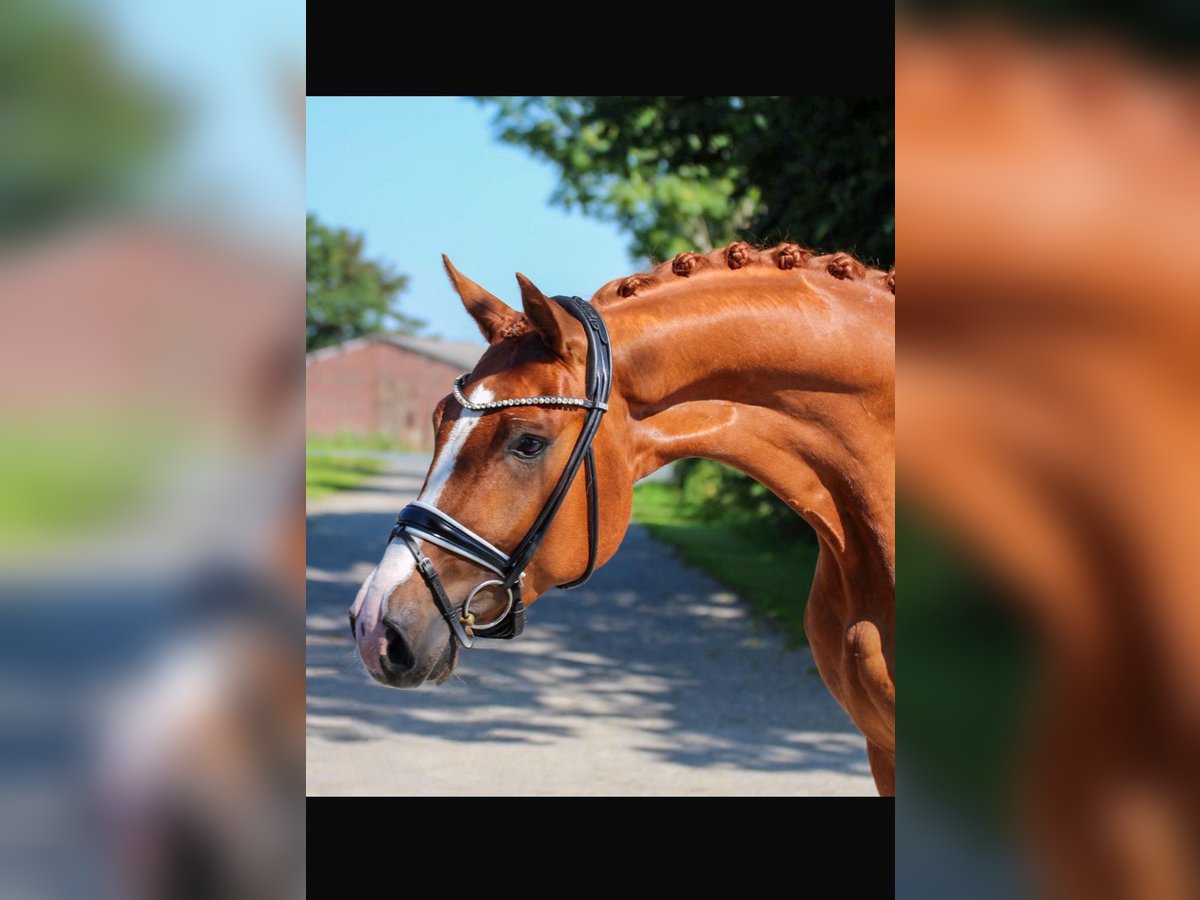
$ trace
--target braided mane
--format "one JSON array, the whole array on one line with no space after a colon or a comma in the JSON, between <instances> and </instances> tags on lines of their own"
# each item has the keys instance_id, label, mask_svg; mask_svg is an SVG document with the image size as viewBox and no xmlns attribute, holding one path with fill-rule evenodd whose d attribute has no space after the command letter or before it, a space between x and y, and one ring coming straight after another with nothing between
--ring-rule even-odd
<instances>
[{"instance_id":1,"label":"braided mane","mask_svg":"<svg viewBox=\"0 0 1200 900\"><path fill-rule=\"evenodd\" d=\"M826 274L840 280L865 281L886 289L895 295L895 268L885 271L868 267L848 253L842 252L819 255L794 243L784 242L771 247L755 247L747 242L737 241L704 254L685 252L657 266L650 273L638 273L610 283L600 290L603 295L612 290L619 298L643 294L656 287L676 280L718 271L730 271L752 268L772 268L785 271L795 269Z\"/></svg>"}]
</instances>

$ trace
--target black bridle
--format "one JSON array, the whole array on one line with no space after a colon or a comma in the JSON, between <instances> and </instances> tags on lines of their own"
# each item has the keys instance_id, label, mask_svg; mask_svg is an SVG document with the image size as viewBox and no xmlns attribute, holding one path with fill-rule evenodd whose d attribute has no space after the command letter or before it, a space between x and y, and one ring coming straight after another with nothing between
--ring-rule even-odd
<instances>
[{"instance_id":1,"label":"black bridle","mask_svg":"<svg viewBox=\"0 0 1200 900\"><path fill-rule=\"evenodd\" d=\"M418 499L400 511L388 542L398 537L405 542L453 635L468 649L476 638L513 639L523 632L527 610L521 596L521 583L526 568L548 530L580 468L585 464L588 511L588 563L581 577L558 587L568 589L585 583L594 570L597 551L598 509L595 466L592 443L607 405L612 382L612 354L607 328L595 308L578 297L555 296L551 298L581 323L587 338L586 399L542 396L474 404L461 393L466 374L455 380L455 396L465 408L485 412L513 406L577 406L587 410L586 419L563 471L532 526L510 554L506 554L437 508ZM475 585L460 608L452 606L432 561L421 552L418 537L492 571L498 576ZM508 606L495 621L485 626L476 626L469 605L480 590L495 584L508 592Z\"/></svg>"}]
</instances>

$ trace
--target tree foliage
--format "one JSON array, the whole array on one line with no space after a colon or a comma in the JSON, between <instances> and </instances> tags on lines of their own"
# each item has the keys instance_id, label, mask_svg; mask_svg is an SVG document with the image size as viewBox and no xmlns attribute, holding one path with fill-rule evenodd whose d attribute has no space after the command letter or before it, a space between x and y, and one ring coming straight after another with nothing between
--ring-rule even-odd
<instances>
[{"instance_id":1,"label":"tree foliage","mask_svg":"<svg viewBox=\"0 0 1200 900\"><path fill-rule=\"evenodd\" d=\"M529 98L480 98L497 106L494 122L500 137L556 164L562 177L551 201L617 223L632 236L632 253L663 261L681 251L707 251L738 238L768 245L786 239L818 251L849 251L868 263L889 268L894 260L894 105L891 98L749 97L537 97ZM814 535L784 503L751 478L708 460L688 460L677 469L687 503L700 517Z\"/></svg>"},{"instance_id":2,"label":"tree foliage","mask_svg":"<svg viewBox=\"0 0 1200 900\"><path fill-rule=\"evenodd\" d=\"M747 527L751 533L758 527L815 543L815 534L801 518L766 487L741 472L711 460L691 458L678 461L674 470L675 481L682 488L682 499L689 514L702 521L727 523Z\"/></svg>"},{"instance_id":3,"label":"tree foliage","mask_svg":"<svg viewBox=\"0 0 1200 900\"><path fill-rule=\"evenodd\" d=\"M396 310L397 296L406 287L407 277L396 273L386 263L365 259L363 255L363 236L344 229L325 226L311 213L306 216L306 351L362 335L386 330L412 333L425 324Z\"/></svg>"},{"instance_id":4,"label":"tree foliage","mask_svg":"<svg viewBox=\"0 0 1200 900\"><path fill-rule=\"evenodd\" d=\"M846 250L880 266L890 266L894 258L894 108L892 98L750 97L574 97L480 98L496 105L495 125L502 140L521 145L558 166L562 178L551 199L560 205L619 223L632 237L631 252L660 261L684 250L706 251L738 238L766 244L788 239L821 251Z\"/></svg>"}]
</instances>

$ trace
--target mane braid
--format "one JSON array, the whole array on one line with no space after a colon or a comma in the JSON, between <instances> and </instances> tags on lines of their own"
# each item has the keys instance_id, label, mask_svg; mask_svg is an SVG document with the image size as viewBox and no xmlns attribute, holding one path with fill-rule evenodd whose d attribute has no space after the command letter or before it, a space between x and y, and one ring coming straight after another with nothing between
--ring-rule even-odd
<instances>
[{"instance_id":1,"label":"mane braid","mask_svg":"<svg viewBox=\"0 0 1200 900\"><path fill-rule=\"evenodd\" d=\"M771 268L784 271L796 269L808 272L820 272L841 280L874 281L895 295L895 268L886 271L869 267L847 252L819 254L791 242L782 242L773 246L756 247L744 241L736 241L708 253L682 252L671 260L657 265L650 273L636 273L620 281L616 288L617 296L626 297L643 294L657 286L705 272L722 271L735 271L748 268Z\"/></svg>"}]
</instances>

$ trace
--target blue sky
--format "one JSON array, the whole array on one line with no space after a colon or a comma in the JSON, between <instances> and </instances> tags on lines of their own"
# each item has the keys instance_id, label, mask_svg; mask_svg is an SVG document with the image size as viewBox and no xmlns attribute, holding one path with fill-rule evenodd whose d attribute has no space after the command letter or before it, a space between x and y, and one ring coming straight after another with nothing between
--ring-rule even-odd
<instances>
[{"instance_id":1,"label":"blue sky","mask_svg":"<svg viewBox=\"0 0 1200 900\"><path fill-rule=\"evenodd\" d=\"M298 115L305 63L305 20L290 0L211 0L203 4L148 3L143 0L91 0L86 6L90 17L143 79L176 99L180 133L157 189L158 200L172 210L251 229L263 236L293 246L301 239L299 219L303 200L303 150L295 119Z\"/></svg>"},{"instance_id":2,"label":"blue sky","mask_svg":"<svg viewBox=\"0 0 1200 900\"><path fill-rule=\"evenodd\" d=\"M385 260L410 277L408 288L401 296L400 309L428 321L428 331L450 339L482 340L451 287L440 262L446 252L461 271L512 305L520 305L514 273L521 270L548 294L574 294L587 297L606 281L643 267L629 258L626 238L612 225L549 206L547 200L557 181L555 169L519 148L496 142L490 123L492 109L463 98L315 98L307 100L307 206L322 222L364 233L368 257Z\"/></svg>"}]
</instances>

